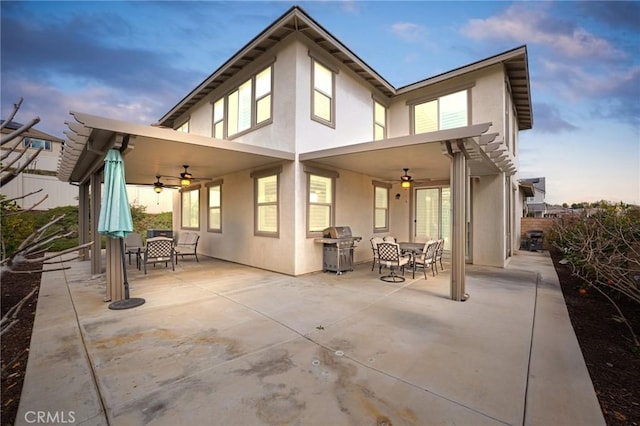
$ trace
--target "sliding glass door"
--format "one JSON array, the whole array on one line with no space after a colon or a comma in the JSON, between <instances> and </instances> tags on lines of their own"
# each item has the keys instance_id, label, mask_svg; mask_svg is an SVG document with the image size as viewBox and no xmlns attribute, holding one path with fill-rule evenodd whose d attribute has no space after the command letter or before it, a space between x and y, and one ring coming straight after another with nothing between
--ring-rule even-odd
<instances>
[{"instance_id":1,"label":"sliding glass door","mask_svg":"<svg viewBox=\"0 0 640 426\"><path fill-rule=\"evenodd\" d=\"M414 237L415 241L423 241L427 239L445 239L445 249L450 249L451 215L450 187L439 187L437 188L415 188Z\"/></svg>"}]
</instances>

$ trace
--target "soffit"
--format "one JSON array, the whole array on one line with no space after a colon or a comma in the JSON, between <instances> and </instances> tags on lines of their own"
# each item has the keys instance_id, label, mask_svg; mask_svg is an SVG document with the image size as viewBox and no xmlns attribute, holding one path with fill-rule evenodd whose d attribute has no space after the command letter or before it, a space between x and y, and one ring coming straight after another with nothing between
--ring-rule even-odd
<instances>
[{"instance_id":1,"label":"soffit","mask_svg":"<svg viewBox=\"0 0 640 426\"><path fill-rule=\"evenodd\" d=\"M255 168L282 161L293 161L294 154L267 148L179 132L169 129L135 124L78 113L72 113L76 120L67 123L69 130L64 132L68 137L60 157L58 167L58 179L70 182L85 182L93 172L101 168L107 151L113 147L120 148L124 155L125 171L127 183L134 184L153 184L156 174L165 177L178 177L183 170L182 165L187 164L194 178L213 178L247 169ZM164 179L164 183L172 183Z\"/></svg>"},{"instance_id":2,"label":"soffit","mask_svg":"<svg viewBox=\"0 0 640 426\"><path fill-rule=\"evenodd\" d=\"M483 137L492 123L483 123L462 128L452 129L369 142L304 153L299 156L300 162L308 162L334 169L348 170L388 182L398 182L405 168L409 168L409 174L414 180L423 182L448 180L450 175L450 160L447 154L446 145L448 141L457 152L458 141L463 145L469 157L468 165L473 176L496 174L502 170L484 154L481 143L496 137L492 135L489 139Z\"/></svg>"}]
</instances>

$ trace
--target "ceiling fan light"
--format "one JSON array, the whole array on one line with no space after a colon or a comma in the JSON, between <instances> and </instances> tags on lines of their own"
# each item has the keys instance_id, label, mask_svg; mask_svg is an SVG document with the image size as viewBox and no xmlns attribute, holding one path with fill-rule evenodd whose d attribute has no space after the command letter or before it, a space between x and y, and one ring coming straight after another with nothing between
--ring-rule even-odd
<instances>
[{"instance_id":1,"label":"ceiling fan light","mask_svg":"<svg viewBox=\"0 0 640 426\"><path fill-rule=\"evenodd\" d=\"M407 189L411 187L411 182L409 180L405 180L403 179L401 183L401 187L405 189Z\"/></svg>"},{"instance_id":2,"label":"ceiling fan light","mask_svg":"<svg viewBox=\"0 0 640 426\"><path fill-rule=\"evenodd\" d=\"M185 177L181 177L180 184L182 186L188 186L192 183L191 182L190 178Z\"/></svg>"},{"instance_id":3,"label":"ceiling fan light","mask_svg":"<svg viewBox=\"0 0 640 426\"><path fill-rule=\"evenodd\" d=\"M158 194L162 192L163 189L162 186L156 185L154 187L154 191Z\"/></svg>"},{"instance_id":4,"label":"ceiling fan light","mask_svg":"<svg viewBox=\"0 0 640 426\"><path fill-rule=\"evenodd\" d=\"M401 176L401 187L405 189L407 189L411 187L411 183L412 179L411 176L408 175L408 168L404 168L403 170L405 174Z\"/></svg>"}]
</instances>

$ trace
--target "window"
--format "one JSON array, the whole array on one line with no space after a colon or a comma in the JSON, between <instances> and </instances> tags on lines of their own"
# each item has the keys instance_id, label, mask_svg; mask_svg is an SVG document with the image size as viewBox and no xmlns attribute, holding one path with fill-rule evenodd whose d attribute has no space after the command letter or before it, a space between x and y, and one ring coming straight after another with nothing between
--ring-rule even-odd
<instances>
[{"instance_id":1,"label":"window","mask_svg":"<svg viewBox=\"0 0 640 426\"><path fill-rule=\"evenodd\" d=\"M189 120L188 120L185 122L177 128L175 130L179 132L189 133Z\"/></svg>"},{"instance_id":2,"label":"window","mask_svg":"<svg viewBox=\"0 0 640 426\"><path fill-rule=\"evenodd\" d=\"M308 237L315 236L326 228L334 225L335 213L335 179L340 175L336 172L308 166L304 166L304 170L307 174L307 233Z\"/></svg>"},{"instance_id":3,"label":"window","mask_svg":"<svg viewBox=\"0 0 640 426\"><path fill-rule=\"evenodd\" d=\"M380 140L386 138L386 107L380 103L374 100L374 140Z\"/></svg>"},{"instance_id":4,"label":"window","mask_svg":"<svg viewBox=\"0 0 640 426\"><path fill-rule=\"evenodd\" d=\"M466 89L461 91L439 97L435 99L413 105L413 133L416 134L460 127L468 126L468 90Z\"/></svg>"},{"instance_id":5,"label":"window","mask_svg":"<svg viewBox=\"0 0 640 426\"><path fill-rule=\"evenodd\" d=\"M221 199L222 180L207 184L208 190L208 231L213 232L222 232L221 223Z\"/></svg>"},{"instance_id":6,"label":"window","mask_svg":"<svg viewBox=\"0 0 640 426\"><path fill-rule=\"evenodd\" d=\"M335 119L334 115L335 105L334 99L335 79L334 72L316 61L312 59L312 83L313 91L311 107L312 111L311 115L314 120L330 126L335 126Z\"/></svg>"},{"instance_id":7,"label":"window","mask_svg":"<svg viewBox=\"0 0 640 426\"><path fill-rule=\"evenodd\" d=\"M215 138L224 139L224 97L214 103L213 112L213 137Z\"/></svg>"},{"instance_id":8,"label":"window","mask_svg":"<svg viewBox=\"0 0 640 426\"><path fill-rule=\"evenodd\" d=\"M258 126L270 123L272 118L272 66L269 66L247 80L225 97L219 99L213 103L213 124L212 133L214 138L222 138L235 136Z\"/></svg>"},{"instance_id":9,"label":"window","mask_svg":"<svg viewBox=\"0 0 640 426\"><path fill-rule=\"evenodd\" d=\"M256 125L266 121L271 118L271 84L272 80L271 75L271 67L268 68L256 75L255 107L256 113Z\"/></svg>"},{"instance_id":10,"label":"window","mask_svg":"<svg viewBox=\"0 0 640 426\"><path fill-rule=\"evenodd\" d=\"M51 141L41 139L33 138L24 138L23 141L23 146L26 148L38 149L41 148L47 151L51 151Z\"/></svg>"},{"instance_id":11,"label":"window","mask_svg":"<svg viewBox=\"0 0 640 426\"><path fill-rule=\"evenodd\" d=\"M181 215L182 213L181 222L181 227L191 229L199 229L199 187L181 190L181 200L182 206Z\"/></svg>"},{"instance_id":12,"label":"window","mask_svg":"<svg viewBox=\"0 0 640 426\"><path fill-rule=\"evenodd\" d=\"M254 172L251 175L254 179L255 212L254 213L254 231L255 235L279 237L279 174L281 171L281 167L277 168Z\"/></svg>"},{"instance_id":13,"label":"window","mask_svg":"<svg viewBox=\"0 0 640 426\"><path fill-rule=\"evenodd\" d=\"M391 186L389 184L373 181L374 191L374 233L381 232L388 232L389 228L389 190Z\"/></svg>"}]
</instances>

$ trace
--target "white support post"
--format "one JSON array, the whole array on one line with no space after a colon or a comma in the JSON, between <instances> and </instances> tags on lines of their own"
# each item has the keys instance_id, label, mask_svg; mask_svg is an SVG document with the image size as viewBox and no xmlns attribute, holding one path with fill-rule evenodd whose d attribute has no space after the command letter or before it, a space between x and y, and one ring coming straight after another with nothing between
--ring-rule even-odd
<instances>
[{"instance_id":1,"label":"white support post","mask_svg":"<svg viewBox=\"0 0 640 426\"><path fill-rule=\"evenodd\" d=\"M99 173L95 173L90 176L91 204L91 233L93 241L91 248L91 275L97 275L102 273L101 256L101 240L100 235L98 232L98 224L101 202L101 181Z\"/></svg>"},{"instance_id":2,"label":"white support post","mask_svg":"<svg viewBox=\"0 0 640 426\"><path fill-rule=\"evenodd\" d=\"M89 183L82 183L79 187L79 233L79 244L85 244L91 241L90 236L90 208ZM79 250L79 259L82 261L86 261L90 259L89 252L89 247L85 247Z\"/></svg>"},{"instance_id":3,"label":"white support post","mask_svg":"<svg viewBox=\"0 0 640 426\"><path fill-rule=\"evenodd\" d=\"M451 299L457 301L462 301L466 300L467 296L465 292L465 259L466 237L466 211L467 189L467 170L466 159L463 152L459 151L453 153L451 172L452 202L453 215L452 222L452 247L451 270Z\"/></svg>"}]
</instances>

